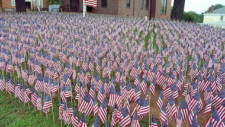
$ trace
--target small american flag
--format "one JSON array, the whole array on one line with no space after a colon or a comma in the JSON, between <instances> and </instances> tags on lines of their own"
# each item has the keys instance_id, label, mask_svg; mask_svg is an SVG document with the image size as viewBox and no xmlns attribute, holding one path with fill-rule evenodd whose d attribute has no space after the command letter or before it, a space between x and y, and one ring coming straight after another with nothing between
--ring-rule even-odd
<instances>
[{"instance_id":1,"label":"small american flag","mask_svg":"<svg viewBox=\"0 0 225 127\"><path fill-rule=\"evenodd\" d=\"M164 98L163 91L161 91L159 97L157 101L157 105L161 110L161 108L163 104Z\"/></svg>"},{"instance_id":2,"label":"small american flag","mask_svg":"<svg viewBox=\"0 0 225 127\"><path fill-rule=\"evenodd\" d=\"M138 119L138 115L137 112L136 112L133 117L131 124L131 127L141 127Z\"/></svg>"},{"instance_id":3,"label":"small american flag","mask_svg":"<svg viewBox=\"0 0 225 127\"><path fill-rule=\"evenodd\" d=\"M165 103L164 103L161 108L160 119L160 120L162 124L166 121L167 121L167 112Z\"/></svg>"},{"instance_id":4,"label":"small american flag","mask_svg":"<svg viewBox=\"0 0 225 127\"><path fill-rule=\"evenodd\" d=\"M122 127L126 127L127 126L131 123L131 119L129 113L128 107L124 107L122 110L122 117L120 122L120 126Z\"/></svg>"},{"instance_id":5,"label":"small american flag","mask_svg":"<svg viewBox=\"0 0 225 127\"><path fill-rule=\"evenodd\" d=\"M97 115L92 126L93 127L100 127L99 119Z\"/></svg>"},{"instance_id":6,"label":"small american flag","mask_svg":"<svg viewBox=\"0 0 225 127\"><path fill-rule=\"evenodd\" d=\"M104 99L100 107L99 106L98 115L99 117L103 124L104 123L105 123L107 119L107 101L108 100Z\"/></svg>"},{"instance_id":7,"label":"small american flag","mask_svg":"<svg viewBox=\"0 0 225 127\"><path fill-rule=\"evenodd\" d=\"M79 127L87 127L86 118L87 117L83 114L82 113L82 117L79 123Z\"/></svg>"},{"instance_id":8,"label":"small american flag","mask_svg":"<svg viewBox=\"0 0 225 127\"><path fill-rule=\"evenodd\" d=\"M151 121L149 127L158 127L158 125L154 116L152 114L151 117Z\"/></svg>"},{"instance_id":9,"label":"small american flag","mask_svg":"<svg viewBox=\"0 0 225 127\"><path fill-rule=\"evenodd\" d=\"M80 127L78 126L79 124L79 119L78 121L77 111L76 107L74 107L73 114L71 120L73 126L76 127Z\"/></svg>"},{"instance_id":10,"label":"small american flag","mask_svg":"<svg viewBox=\"0 0 225 127\"><path fill-rule=\"evenodd\" d=\"M52 107L52 105L51 96L49 95L45 95L44 103L43 107L43 111L44 113L48 113L50 108Z\"/></svg>"},{"instance_id":11,"label":"small american flag","mask_svg":"<svg viewBox=\"0 0 225 127\"><path fill-rule=\"evenodd\" d=\"M180 104L179 110L180 110L182 117L182 121L185 121L188 117L189 115L188 110L188 106L186 101L184 99Z\"/></svg>"}]
</instances>

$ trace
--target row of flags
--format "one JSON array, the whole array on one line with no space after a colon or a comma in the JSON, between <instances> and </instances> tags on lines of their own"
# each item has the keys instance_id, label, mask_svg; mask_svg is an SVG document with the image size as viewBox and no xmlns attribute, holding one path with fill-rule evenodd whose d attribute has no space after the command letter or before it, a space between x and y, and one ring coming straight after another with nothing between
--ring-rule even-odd
<instances>
[{"instance_id":1,"label":"row of flags","mask_svg":"<svg viewBox=\"0 0 225 127\"><path fill-rule=\"evenodd\" d=\"M59 103L57 106L59 119L64 121L65 124L71 124L75 127L79 126L84 127L92 123L85 118L95 118L93 126L96 127L106 124L109 126L141 126L141 122L147 122L150 127L161 126L169 126L172 120L176 121L176 126L181 127L186 121L191 126L224 126L225 94L224 86L225 70L225 63L223 56L219 55L223 49L222 43L224 32L219 29L180 22L174 22L165 20L145 21L138 19L134 19L114 17L105 17L91 16L84 19L79 15L72 16L59 14L15 14L7 13L0 17L0 42L1 46L0 59L0 68L2 72L0 79L0 91L6 90L8 94L13 94L21 101L25 103L31 102L33 106L47 114L49 113L54 106L54 100L58 99ZM19 16L24 17L33 17L28 20L24 20L20 18L20 23L16 20L8 24L8 20ZM212 33L199 30L216 31L221 32L221 37ZM199 117L204 117L208 120L204 123L199 123ZM186 32L191 30L199 34L200 37L196 37L191 33ZM149 46L144 46L149 33ZM49 21L47 26L42 24L45 20ZM155 113L151 112L156 109L160 111ZM55 20L59 21L54 25L52 24ZM183 38L178 37L182 35L188 35ZM203 38L206 40L211 39L215 41L204 41ZM204 116L200 113L204 111ZM42 17L39 19L34 17Z\"/></svg>"}]
</instances>

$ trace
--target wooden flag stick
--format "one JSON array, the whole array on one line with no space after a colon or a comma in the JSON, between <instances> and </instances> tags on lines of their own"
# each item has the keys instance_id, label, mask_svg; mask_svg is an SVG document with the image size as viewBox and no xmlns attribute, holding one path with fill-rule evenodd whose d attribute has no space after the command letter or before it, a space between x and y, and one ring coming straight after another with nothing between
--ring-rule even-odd
<instances>
[{"instance_id":1,"label":"wooden flag stick","mask_svg":"<svg viewBox=\"0 0 225 127\"><path fill-rule=\"evenodd\" d=\"M54 111L54 107L52 98L52 94L50 92L50 95L52 103L52 109L51 107L53 115L53 121L55 125L55 118Z\"/></svg>"},{"instance_id":2,"label":"wooden flag stick","mask_svg":"<svg viewBox=\"0 0 225 127\"><path fill-rule=\"evenodd\" d=\"M151 122L151 105L150 107L151 104L151 100L150 102L151 98L151 95L150 97L151 92L149 90L149 126ZM150 85L151 85L151 84L150 83Z\"/></svg>"}]
</instances>

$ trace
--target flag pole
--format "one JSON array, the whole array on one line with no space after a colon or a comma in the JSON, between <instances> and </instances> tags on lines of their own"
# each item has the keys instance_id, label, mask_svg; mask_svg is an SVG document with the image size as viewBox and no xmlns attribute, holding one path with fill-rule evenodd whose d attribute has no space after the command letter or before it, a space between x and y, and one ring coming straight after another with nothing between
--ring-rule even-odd
<instances>
[{"instance_id":1,"label":"flag pole","mask_svg":"<svg viewBox=\"0 0 225 127\"><path fill-rule=\"evenodd\" d=\"M55 123L55 117L54 113L53 104L52 93L50 91L50 95L52 103L52 107L53 119L54 125Z\"/></svg>"},{"instance_id":2,"label":"flag pole","mask_svg":"<svg viewBox=\"0 0 225 127\"><path fill-rule=\"evenodd\" d=\"M85 0L83 0L83 17L85 17L86 13L86 9Z\"/></svg>"},{"instance_id":3,"label":"flag pole","mask_svg":"<svg viewBox=\"0 0 225 127\"><path fill-rule=\"evenodd\" d=\"M149 93L149 126L151 123L151 105L150 107L151 104L151 100L150 102L151 98L150 96L151 94L150 90L148 91ZM149 84L152 85L154 84Z\"/></svg>"}]
</instances>

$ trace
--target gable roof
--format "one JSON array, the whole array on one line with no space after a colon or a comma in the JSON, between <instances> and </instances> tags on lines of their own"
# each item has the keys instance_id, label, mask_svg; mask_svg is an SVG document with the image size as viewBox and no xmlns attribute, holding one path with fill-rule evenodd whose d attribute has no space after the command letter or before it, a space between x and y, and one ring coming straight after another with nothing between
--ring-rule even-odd
<instances>
[{"instance_id":1,"label":"gable roof","mask_svg":"<svg viewBox=\"0 0 225 127\"><path fill-rule=\"evenodd\" d=\"M213 14L225 14L225 7L224 7L214 10Z\"/></svg>"}]
</instances>

